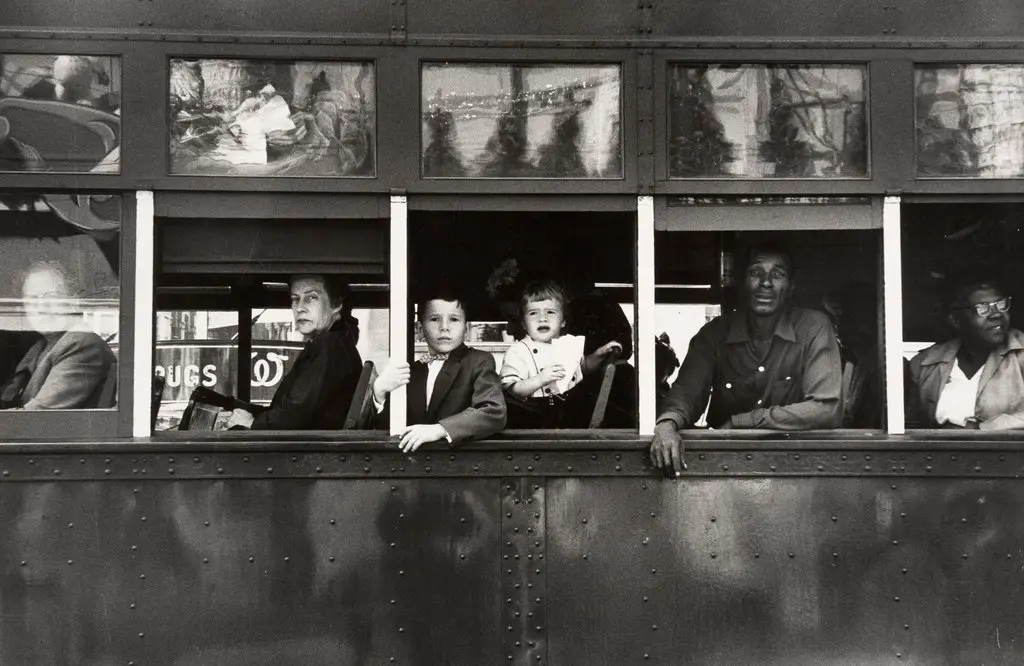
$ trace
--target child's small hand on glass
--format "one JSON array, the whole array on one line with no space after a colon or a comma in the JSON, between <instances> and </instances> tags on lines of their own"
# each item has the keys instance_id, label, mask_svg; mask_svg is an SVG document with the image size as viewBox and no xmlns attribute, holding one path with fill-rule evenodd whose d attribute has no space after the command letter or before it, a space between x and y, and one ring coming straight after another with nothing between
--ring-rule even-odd
<instances>
[{"instance_id":1,"label":"child's small hand on glass","mask_svg":"<svg viewBox=\"0 0 1024 666\"><path fill-rule=\"evenodd\" d=\"M564 378L566 373L563 365L559 364L553 364L546 367L540 371L539 375L542 379L544 385L545 385L555 382Z\"/></svg>"}]
</instances>

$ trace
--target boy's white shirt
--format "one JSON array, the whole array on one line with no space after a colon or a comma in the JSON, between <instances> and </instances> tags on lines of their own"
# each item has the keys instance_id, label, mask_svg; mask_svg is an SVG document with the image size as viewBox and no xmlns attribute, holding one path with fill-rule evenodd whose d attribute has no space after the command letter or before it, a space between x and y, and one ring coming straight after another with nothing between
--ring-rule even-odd
<instances>
[{"instance_id":1,"label":"boy's white shirt","mask_svg":"<svg viewBox=\"0 0 1024 666\"><path fill-rule=\"evenodd\" d=\"M433 390L440 372L443 367L445 360L437 359L427 363L428 374L426 380L426 405L429 405L432 396ZM385 395L385 400L381 402L377 401L376 395L373 396L373 402L377 413L380 414L383 410L389 393ZM449 444L452 440L450 435L445 428L445 437Z\"/></svg>"},{"instance_id":2,"label":"boy's white shirt","mask_svg":"<svg viewBox=\"0 0 1024 666\"><path fill-rule=\"evenodd\" d=\"M527 336L513 344L506 352L500 374L504 386L539 375L540 371L551 365L560 364L566 369L566 376L554 383L553 387L544 387L534 392L530 397L544 397L551 394L564 393L572 388L582 380L583 371L582 366L585 336L566 334L547 342L536 341Z\"/></svg>"}]
</instances>

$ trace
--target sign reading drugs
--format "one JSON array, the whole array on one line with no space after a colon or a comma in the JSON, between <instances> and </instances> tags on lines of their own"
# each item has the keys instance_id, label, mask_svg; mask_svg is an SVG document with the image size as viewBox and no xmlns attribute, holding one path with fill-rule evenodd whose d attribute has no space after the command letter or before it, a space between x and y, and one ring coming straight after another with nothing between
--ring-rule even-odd
<instances>
[{"instance_id":1,"label":"sign reading drugs","mask_svg":"<svg viewBox=\"0 0 1024 666\"><path fill-rule=\"evenodd\" d=\"M193 389L202 386L225 395L236 394L238 348L230 341L211 341L207 342L162 342L157 345L154 362L154 373L165 378L163 401L168 402L179 401L186 402ZM254 344L250 356L250 373L251 401L255 403L269 403L281 381L302 349L302 343L276 342L272 344Z\"/></svg>"}]
</instances>

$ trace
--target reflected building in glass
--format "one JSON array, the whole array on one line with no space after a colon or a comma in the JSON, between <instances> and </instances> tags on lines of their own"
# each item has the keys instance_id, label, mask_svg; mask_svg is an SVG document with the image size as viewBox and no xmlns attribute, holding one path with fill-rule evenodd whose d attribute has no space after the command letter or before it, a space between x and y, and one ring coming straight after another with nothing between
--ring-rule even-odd
<instances>
[{"instance_id":1,"label":"reflected building in glass","mask_svg":"<svg viewBox=\"0 0 1024 666\"><path fill-rule=\"evenodd\" d=\"M1018 177L1024 175L1024 65L920 65L915 68L915 88L918 176L935 176L997 178Z\"/></svg>"},{"instance_id":2,"label":"reflected building in glass","mask_svg":"<svg viewBox=\"0 0 1024 666\"><path fill-rule=\"evenodd\" d=\"M621 71L619 65L514 65L438 63L422 66L422 176L432 178L622 178L621 110Z\"/></svg>"}]
</instances>

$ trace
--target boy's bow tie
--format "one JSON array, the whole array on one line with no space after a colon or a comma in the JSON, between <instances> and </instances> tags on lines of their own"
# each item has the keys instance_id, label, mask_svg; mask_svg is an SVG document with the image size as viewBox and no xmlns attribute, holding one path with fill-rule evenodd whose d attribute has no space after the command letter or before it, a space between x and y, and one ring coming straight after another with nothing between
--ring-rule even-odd
<instances>
[{"instance_id":1,"label":"boy's bow tie","mask_svg":"<svg viewBox=\"0 0 1024 666\"><path fill-rule=\"evenodd\" d=\"M425 356L421 359L423 363L428 364L433 361L444 361L448 359L450 353L436 353L430 352Z\"/></svg>"}]
</instances>

